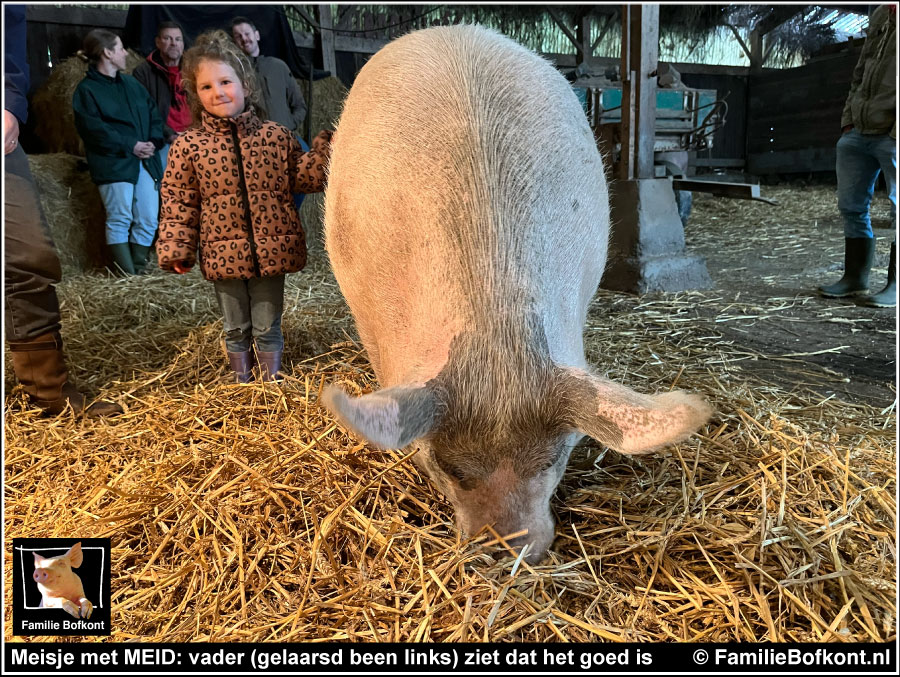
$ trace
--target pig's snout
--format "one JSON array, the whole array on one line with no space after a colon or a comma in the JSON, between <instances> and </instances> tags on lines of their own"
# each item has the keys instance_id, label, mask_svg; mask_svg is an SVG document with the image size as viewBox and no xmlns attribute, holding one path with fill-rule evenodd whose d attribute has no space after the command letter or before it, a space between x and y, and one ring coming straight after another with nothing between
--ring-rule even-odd
<instances>
[{"instance_id":1,"label":"pig's snout","mask_svg":"<svg viewBox=\"0 0 900 677\"><path fill-rule=\"evenodd\" d=\"M524 534L510 538L504 538L504 542L513 548L518 555L527 546L524 560L530 564L538 564L546 554L554 539L555 533L555 526L553 518L549 514L545 517L536 518L525 524L514 526L494 523L491 527L501 536L521 532L527 530ZM463 533L471 536L478 532L488 523L481 519L469 520L462 518L459 525Z\"/></svg>"},{"instance_id":2,"label":"pig's snout","mask_svg":"<svg viewBox=\"0 0 900 677\"><path fill-rule=\"evenodd\" d=\"M36 569L33 574L33 578L36 582L40 583L44 583L49 579L49 574L46 570L40 569Z\"/></svg>"}]
</instances>

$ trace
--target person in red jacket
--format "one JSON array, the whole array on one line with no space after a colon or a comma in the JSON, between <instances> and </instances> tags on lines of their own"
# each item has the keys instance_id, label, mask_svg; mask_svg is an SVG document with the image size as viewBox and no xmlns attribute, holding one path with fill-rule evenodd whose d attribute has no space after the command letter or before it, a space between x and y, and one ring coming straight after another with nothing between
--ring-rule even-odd
<instances>
[{"instance_id":1,"label":"person in red jacket","mask_svg":"<svg viewBox=\"0 0 900 677\"><path fill-rule=\"evenodd\" d=\"M164 171L167 161L168 151L174 138L189 127L192 121L191 114L181 80L181 62L185 47L183 32L179 24L171 21L166 21L159 24L155 41L156 47L145 60L135 68L132 74L148 91L157 104L163 123L165 145L159 150Z\"/></svg>"},{"instance_id":2,"label":"person in red jacket","mask_svg":"<svg viewBox=\"0 0 900 677\"><path fill-rule=\"evenodd\" d=\"M226 350L238 383L247 383L252 377L251 345L254 341L261 379L274 380L280 368L284 342L281 327L285 275L302 269L307 261L305 237L291 194L320 192L324 187L332 133L323 131L315 138L312 150L304 153L289 129L258 117L259 89L251 63L222 30L201 35L183 57L183 80L196 123L173 141L161 189L162 208L157 249L160 268L184 274L199 260L202 275L213 283L224 321Z\"/></svg>"}]
</instances>

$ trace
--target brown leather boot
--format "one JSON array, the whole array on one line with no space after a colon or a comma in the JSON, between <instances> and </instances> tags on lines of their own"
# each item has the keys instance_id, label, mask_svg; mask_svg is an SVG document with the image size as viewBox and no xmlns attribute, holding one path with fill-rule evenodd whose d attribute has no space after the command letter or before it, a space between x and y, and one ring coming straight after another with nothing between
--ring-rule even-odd
<instances>
[{"instance_id":1,"label":"brown leather boot","mask_svg":"<svg viewBox=\"0 0 900 677\"><path fill-rule=\"evenodd\" d=\"M85 397L69 380L60 336L55 331L24 341L9 341L15 375L28 395L30 400L48 414L55 415L60 413L70 406L75 414L85 413L88 417L121 414L123 409L116 403L104 401L97 401L88 406Z\"/></svg>"}]
</instances>

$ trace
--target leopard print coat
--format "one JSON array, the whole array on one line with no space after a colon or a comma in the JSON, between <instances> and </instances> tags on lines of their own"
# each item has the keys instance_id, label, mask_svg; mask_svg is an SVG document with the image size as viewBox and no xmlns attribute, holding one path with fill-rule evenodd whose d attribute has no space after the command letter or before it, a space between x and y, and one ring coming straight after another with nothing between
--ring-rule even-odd
<instances>
[{"instance_id":1,"label":"leopard print coat","mask_svg":"<svg viewBox=\"0 0 900 677\"><path fill-rule=\"evenodd\" d=\"M218 118L203 112L201 124L179 135L172 144L160 190L161 210L157 251L160 267L170 271L178 261L190 267L199 259L203 276L209 281L281 275L301 270L307 261L305 237L291 194L323 191L332 133L324 131L313 141L312 150L304 154L299 143L287 129L277 123L261 121L253 112L248 111L234 118Z\"/></svg>"}]
</instances>

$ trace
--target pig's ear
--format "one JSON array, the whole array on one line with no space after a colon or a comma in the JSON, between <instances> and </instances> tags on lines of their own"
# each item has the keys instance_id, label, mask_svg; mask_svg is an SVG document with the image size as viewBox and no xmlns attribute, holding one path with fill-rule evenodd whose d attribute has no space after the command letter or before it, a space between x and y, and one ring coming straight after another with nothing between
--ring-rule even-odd
<instances>
[{"instance_id":1,"label":"pig's ear","mask_svg":"<svg viewBox=\"0 0 900 677\"><path fill-rule=\"evenodd\" d=\"M672 391L650 396L635 392L623 386L581 370L564 369L563 390L567 398L568 422L579 430L616 451L629 454L647 453L684 440L699 429L712 415L712 409L700 396L680 391Z\"/></svg>"},{"instance_id":2,"label":"pig's ear","mask_svg":"<svg viewBox=\"0 0 900 677\"><path fill-rule=\"evenodd\" d=\"M335 386L328 386L323 393L322 398L325 405L345 426L378 447L386 449L402 448L414 440L427 434L435 425L437 408L434 396L428 386L397 386L352 399Z\"/></svg>"},{"instance_id":3,"label":"pig's ear","mask_svg":"<svg viewBox=\"0 0 900 677\"><path fill-rule=\"evenodd\" d=\"M36 568L43 566L44 560L42 556L35 552L34 554L33 552L34 560L34 564Z\"/></svg>"},{"instance_id":4,"label":"pig's ear","mask_svg":"<svg viewBox=\"0 0 900 677\"><path fill-rule=\"evenodd\" d=\"M80 542L78 542L70 548L64 557L68 559L72 568L76 568L80 567L83 561L83 555Z\"/></svg>"}]
</instances>

